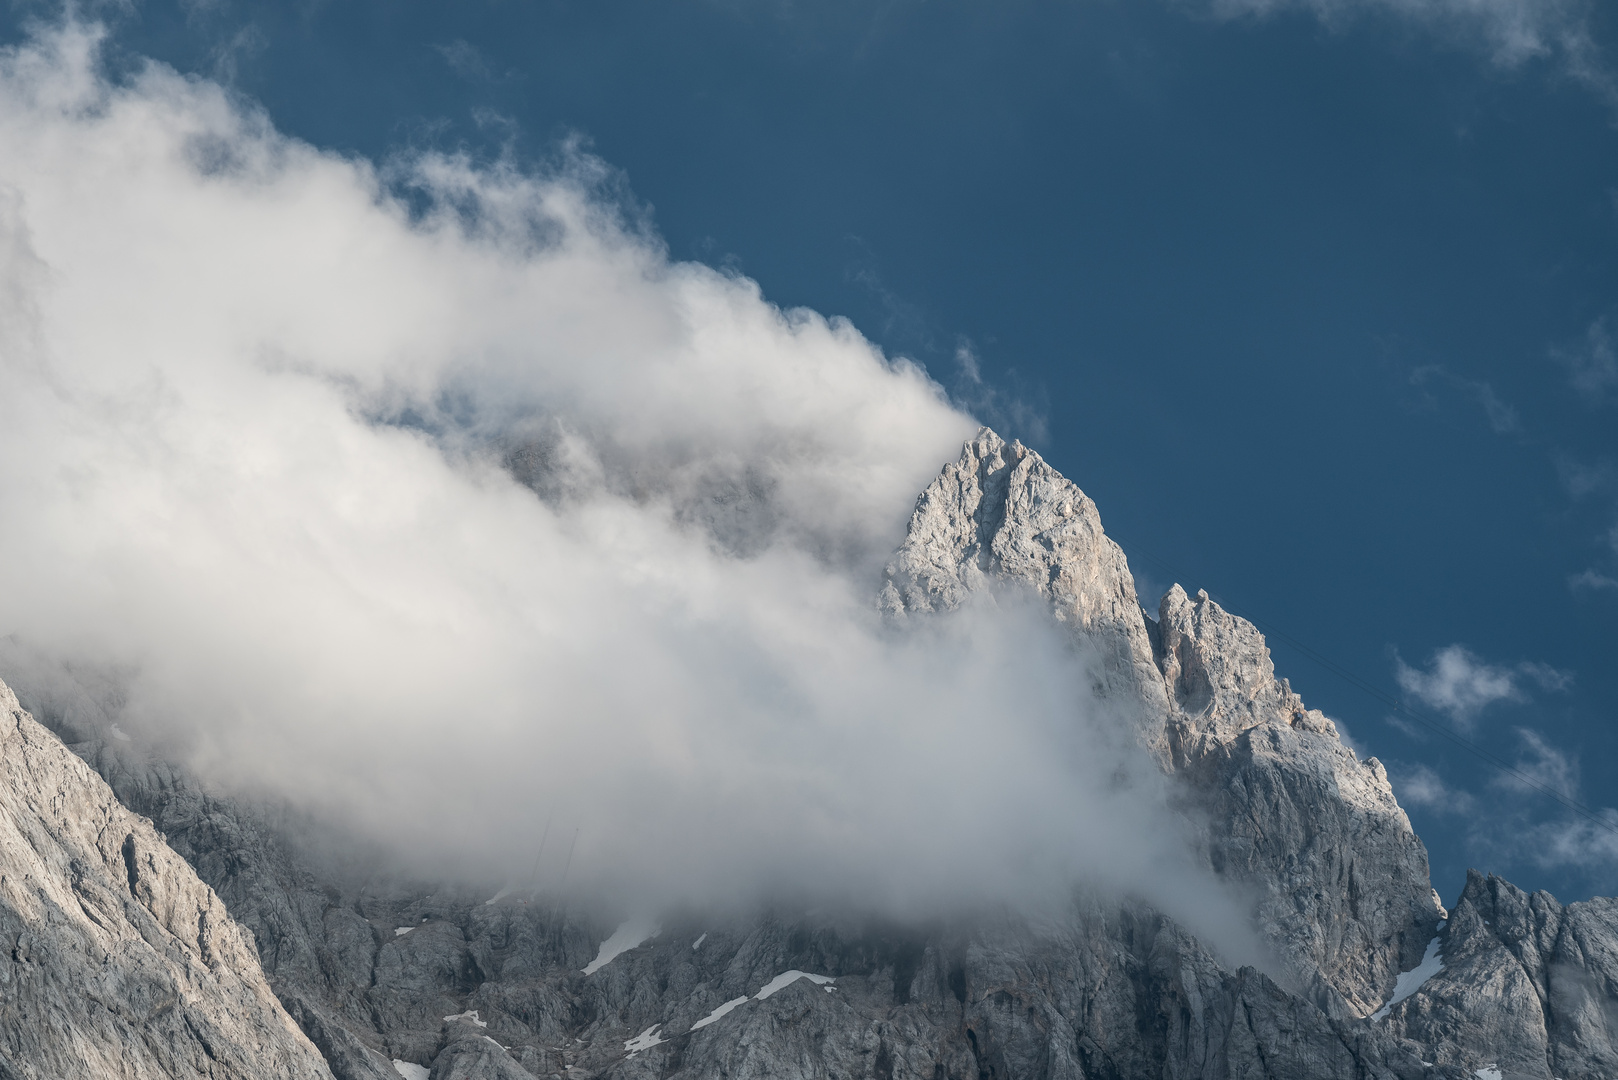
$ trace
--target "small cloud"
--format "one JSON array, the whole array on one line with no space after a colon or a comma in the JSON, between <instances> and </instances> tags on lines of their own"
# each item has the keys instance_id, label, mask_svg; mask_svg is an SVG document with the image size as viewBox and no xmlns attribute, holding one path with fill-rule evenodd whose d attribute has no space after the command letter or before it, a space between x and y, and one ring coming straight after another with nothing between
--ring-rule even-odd
<instances>
[{"instance_id":1,"label":"small cloud","mask_svg":"<svg viewBox=\"0 0 1618 1080\"><path fill-rule=\"evenodd\" d=\"M1526 728L1518 728L1517 733L1522 744L1523 751L1514 763L1516 774L1500 773L1493 782L1501 788L1527 793L1536 785L1541 789L1549 789L1568 799L1576 798L1579 784L1577 764L1570 755L1552 746L1539 732Z\"/></svg>"},{"instance_id":2,"label":"small cloud","mask_svg":"<svg viewBox=\"0 0 1618 1080\"><path fill-rule=\"evenodd\" d=\"M1570 590L1576 593L1618 591L1618 579L1593 569L1587 569L1577 574L1571 575L1568 580Z\"/></svg>"},{"instance_id":3,"label":"small cloud","mask_svg":"<svg viewBox=\"0 0 1618 1080\"><path fill-rule=\"evenodd\" d=\"M1487 664L1462 645L1456 644L1438 649L1425 671L1412 668L1395 654L1396 678L1404 692L1424 705L1447 715L1464 729L1470 728L1477 715L1486 707L1499 701L1520 701L1524 697L1516 684L1514 672L1510 669Z\"/></svg>"},{"instance_id":4,"label":"small cloud","mask_svg":"<svg viewBox=\"0 0 1618 1080\"><path fill-rule=\"evenodd\" d=\"M1401 765L1389 770L1389 777L1401 804L1418 807L1442 814L1471 814L1475 808L1475 799L1469 793L1449 786L1436 771L1425 765Z\"/></svg>"},{"instance_id":5,"label":"small cloud","mask_svg":"<svg viewBox=\"0 0 1618 1080\"><path fill-rule=\"evenodd\" d=\"M1385 723L1414 741L1425 742L1428 737L1428 733L1417 725L1395 714L1389 714L1383 718Z\"/></svg>"},{"instance_id":6,"label":"small cloud","mask_svg":"<svg viewBox=\"0 0 1618 1080\"><path fill-rule=\"evenodd\" d=\"M1543 824L1530 830L1525 840L1525 847L1535 861L1543 866L1572 866L1589 871L1604 864L1609 867L1618 860L1618 810L1604 808L1596 812L1594 820L1583 818Z\"/></svg>"},{"instance_id":7,"label":"small cloud","mask_svg":"<svg viewBox=\"0 0 1618 1080\"><path fill-rule=\"evenodd\" d=\"M1001 388L985 381L982 375L980 361L972 341L963 337L958 340L955 352L956 374L951 395L962 407L999 430L1013 432L1026 442L1040 443L1046 440L1049 434L1046 412L1015 393L1008 394Z\"/></svg>"},{"instance_id":8,"label":"small cloud","mask_svg":"<svg viewBox=\"0 0 1618 1080\"><path fill-rule=\"evenodd\" d=\"M1555 463L1559 481L1569 497L1576 500L1611 489L1618 485L1618 468L1611 459L1605 459L1592 463L1582 462L1564 453L1557 453Z\"/></svg>"},{"instance_id":9,"label":"small cloud","mask_svg":"<svg viewBox=\"0 0 1618 1080\"><path fill-rule=\"evenodd\" d=\"M1489 382L1471 380L1455 374L1438 365L1426 365L1412 370L1410 377L1411 386L1424 387L1434 382L1445 383L1471 400L1481 408L1492 430L1497 434L1513 434L1523 430L1516 408L1503 400Z\"/></svg>"},{"instance_id":10,"label":"small cloud","mask_svg":"<svg viewBox=\"0 0 1618 1080\"><path fill-rule=\"evenodd\" d=\"M1602 405L1618 392L1618 345L1606 319L1602 316L1591 324L1582 340L1571 346L1552 348L1551 358L1567 369L1570 386L1590 405Z\"/></svg>"},{"instance_id":11,"label":"small cloud","mask_svg":"<svg viewBox=\"0 0 1618 1080\"><path fill-rule=\"evenodd\" d=\"M1510 72L1534 61L1551 63L1561 76L1572 80L1610 107L1618 107L1618 86L1596 42L1590 13L1594 5L1578 0L1205 0L1216 15L1228 18L1263 17L1289 10L1308 11L1333 30L1363 16L1388 16L1430 31L1440 39L1485 54L1496 67Z\"/></svg>"},{"instance_id":12,"label":"small cloud","mask_svg":"<svg viewBox=\"0 0 1618 1080\"><path fill-rule=\"evenodd\" d=\"M454 72L469 80L476 81L486 81L493 77L492 69L479 49L465 40L457 39L447 43L436 44L432 47L439 53Z\"/></svg>"},{"instance_id":13,"label":"small cloud","mask_svg":"<svg viewBox=\"0 0 1618 1080\"><path fill-rule=\"evenodd\" d=\"M1557 669L1545 664L1534 662L1524 662L1519 664L1517 670L1523 675L1538 684L1542 690L1552 693L1568 692L1574 681L1574 673Z\"/></svg>"}]
</instances>

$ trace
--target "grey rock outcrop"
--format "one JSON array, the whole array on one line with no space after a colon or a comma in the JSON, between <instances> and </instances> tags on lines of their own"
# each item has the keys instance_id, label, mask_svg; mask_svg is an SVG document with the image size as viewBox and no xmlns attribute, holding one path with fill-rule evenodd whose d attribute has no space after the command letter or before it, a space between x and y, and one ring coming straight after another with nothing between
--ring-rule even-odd
<instances>
[{"instance_id":1,"label":"grey rock outcrop","mask_svg":"<svg viewBox=\"0 0 1618 1080\"><path fill-rule=\"evenodd\" d=\"M970 593L984 591L997 582L1019 582L1049 600L1055 618L1074 629L1076 638L1094 650L1097 693L1136 712L1144 742L1158 750L1168 703L1141 607L1123 552L1103 531L1096 504L1034 453L1017 443L1008 444L985 427L919 496L904 540L887 567L880 603L891 613L921 613L958 607Z\"/></svg>"},{"instance_id":2,"label":"grey rock outcrop","mask_svg":"<svg viewBox=\"0 0 1618 1080\"><path fill-rule=\"evenodd\" d=\"M106 783L21 708L10 688L0 682L0 942L0 1076L45 1080L286 1078L293 1080L331 1080L322 1058L278 1004L260 969L253 941L227 912L225 906L147 821L121 806Z\"/></svg>"},{"instance_id":3,"label":"grey rock outcrop","mask_svg":"<svg viewBox=\"0 0 1618 1080\"><path fill-rule=\"evenodd\" d=\"M1481 1060L1498 1068L1503 1077L1561 1078L1575 1080L1618 1075L1618 899L1600 898L1561 906L1548 892L1527 893L1497 877L1473 871L1439 938L1442 968L1409 997L1391 1008L1385 1024L1389 1031L1428 1046L1434 1061L1471 1065Z\"/></svg>"},{"instance_id":4,"label":"grey rock outcrop","mask_svg":"<svg viewBox=\"0 0 1618 1080\"><path fill-rule=\"evenodd\" d=\"M1105 535L1094 503L1034 452L984 429L920 496L906 537L887 570L881 601L889 612L910 614L957 606L972 592L1009 587L1028 588L1045 598L1081 647L1099 659L1098 693L1133 703L1143 744L1183 781L1186 796L1208 819L1208 858L1216 871L1259 894L1256 917L1295 985L1337 1016L1366 1015L1388 998L1400 971L1416 966L1438 913L1424 847L1399 807L1380 762L1358 760L1321 712L1308 710L1285 682L1277 679L1264 638L1251 623L1227 613L1202 592L1193 600L1177 585L1162 598L1155 621L1144 615L1123 551Z\"/></svg>"},{"instance_id":5,"label":"grey rock outcrop","mask_svg":"<svg viewBox=\"0 0 1618 1080\"><path fill-rule=\"evenodd\" d=\"M1192 600L1176 585L1161 599L1157 632L1165 681L1175 707L1166 726L1172 766L1209 819L1208 854L1215 871L1257 892L1256 919L1298 980L1323 1007L1335 1010L1337 993L1350 1013L1365 1016L1387 999L1400 972L1417 966L1441 909L1431 887L1427 853L1396 800L1382 765L1374 757L1361 762L1322 713L1307 709L1285 681L1277 679L1264 638L1251 623L1227 613L1202 592Z\"/></svg>"}]
</instances>

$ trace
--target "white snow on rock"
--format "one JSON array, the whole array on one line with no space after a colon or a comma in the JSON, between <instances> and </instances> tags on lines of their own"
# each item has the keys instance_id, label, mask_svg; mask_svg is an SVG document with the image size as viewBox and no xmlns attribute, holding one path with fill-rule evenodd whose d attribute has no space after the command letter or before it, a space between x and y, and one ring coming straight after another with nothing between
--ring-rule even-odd
<instances>
[{"instance_id":1,"label":"white snow on rock","mask_svg":"<svg viewBox=\"0 0 1618 1080\"><path fill-rule=\"evenodd\" d=\"M431 1071L426 1067L394 1058L392 1064L396 1072L408 1080L428 1080Z\"/></svg>"},{"instance_id":2,"label":"white snow on rock","mask_svg":"<svg viewBox=\"0 0 1618 1080\"><path fill-rule=\"evenodd\" d=\"M776 976L755 995L756 999L761 1000L765 999L799 979L806 978L819 985L826 985L829 992L832 988L829 984L835 981L835 977L813 974L794 969Z\"/></svg>"},{"instance_id":3,"label":"white snow on rock","mask_svg":"<svg viewBox=\"0 0 1618 1080\"><path fill-rule=\"evenodd\" d=\"M412 931L415 927L414 926L396 927L394 931L396 938L401 937Z\"/></svg>"},{"instance_id":4,"label":"white snow on rock","mask_svg":"<svg viewBox=\"0 0 1618 1080\"><path fill-rule=\"evenodd\" d=\"M587 975L592 974L609 963L619 955L637 947L658 933L660 927L657 923L645 920L630 920L621 924L607 940L601 943L597 957L582 970Z\"/></svg>"},{"instance_id":5,"label":"white snow on rock","mask_svg":"<svg viewBox=\"0 0 1618 1080\"><path fill-rule=\"evenodd\" d=\"M705 940L708 934L705 932L693 943L692 948L694 951L700 948L701 945Z\"/></svg>"},{"instance_id":6,"label":"white snow on rock","mask_svg":"<svg viewBox=\"0 0 1618 1080\"><path fill-rule=\"evenodd\" d=\"M448 1022L460 1020L468 1020L476 1025L480 1027L488 1027L487 1023L479 1019L479 1014L477 1010L472 1010L463 1013L443 1017L444 1021Z\"/></svg>"},{"instance_id":7,"label":"white snow on rock","mask_svg":"<svg viewBox=\"0 0 1618 1080\"><path fill-rule=\"evenodd\" d=\"M498 891L495 895L485 902L485 906L492 906L502 899L514 892L514 886L507 885Z\"/></svg>"},{"instance_id":8,"label":"white snow on rock","mask_svg":"<svg viewBox=\"0 0 1618 1080\"><path fill-rule=\"evenodd\" d=\"M110 724L110 733L116 739L123 742L131 742L130 738L126 733L122 731L116 723Z\"/></svg>"},{"instance_id":9,"label":"white snow on rock","mask_svg":"<svg viewBox=\"0 0 1618 1080\"><path fill-rule=\"evenodd\" d=\"M692 1025L691 1030L692 1032L715 1022L749 1000L746 995L729 1000L717 1007L709 1014Z\"/></svg>"},{"instance_id":10,"label":"white snow on rock","mask_svg":"<svg viewBox=\"0 0 1618 1080\"><path fill-rule=\"evenodd\" d=\"M1502 1073L1498 1066L1494 1064L1490 1064L1474 1071L1474 1076L1479 1080L1502 1080Z\"/></svg>"},{"instance_id":11,"label":"white snow on rock","mask_svg":"<svg viewBox=\"0 0 1618 1080\"><path fill-rule=\"evenodd\" d=\"M1412 995L1429 979L1444 969L1440 951L1440 938L1435 936L1428 944L1421 962L1416 968L1398 975L1394 992L1385 1004L1372 1015L1371 1019L1380 1020L1387 1016L1392 1007Z\"/></svg>"},{"instance_id":12,"label":"white snow on rock","mask_svg":"<svg viewBox=\"0 0 1618 1080\"><path fill-rule=\"evenodd\" d=\"M662 1024L654 1024L646 1029L637 1036L625 1042L625 1049L630 1052L630 1056L660 1044L664 1041L658 1036L657 1030Z\"/></svg>"}]
</instances>

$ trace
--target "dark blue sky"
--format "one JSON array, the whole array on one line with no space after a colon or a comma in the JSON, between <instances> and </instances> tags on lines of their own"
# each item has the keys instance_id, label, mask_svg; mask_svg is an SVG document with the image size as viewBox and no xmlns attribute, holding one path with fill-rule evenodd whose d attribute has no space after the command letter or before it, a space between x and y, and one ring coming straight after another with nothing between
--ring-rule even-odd
<instances>
[{"instance_id":1,"label":"dark blue sky","mask_svg":"<svg viewBox=\"0 0 1618 1080\"><path fill-rule=\"evenodd\" d=\"M1302 4L1263 18L1218 19L1194 0L912 0L883 4L644 0L334 0L277 7L151 2L114 19L117 49L230 81L287 131L322 146L374 157L423 145L542 163L571 134L616 168L677 257L731 266L757 279L775 302L844 315L891 352L912 356L1006 434L1022 436L1089 492L1150 589L1177 579L1269 621L1374 685L1599 808L1618 801L1618 380L1606 327L1618 336L1618 127L1602 64L1618 65L1618 20L1591 5L1545 31L1584 34L1598 54L1584 69L1559 50L1509 66L1491 51L1486 24L1407 21L1395 2L1324 25ZM1503 786L1498 772L1455 746L1386 721L1387 706L1276 641L1279 671L1389 767L1450 901L1473 864L1570 899L1618 891L1618 833L1564 831L1573 818L1553 801ZM1460 643L1472 657L1448 700L1429 684L1426 702L1399 689L1395 655L1423 670L1437 650ZM1491 683L1516 691L1467 713L1454 695ZM978 358L984 385L963 379L960 350Z\"/></svg>"}]
</instances>

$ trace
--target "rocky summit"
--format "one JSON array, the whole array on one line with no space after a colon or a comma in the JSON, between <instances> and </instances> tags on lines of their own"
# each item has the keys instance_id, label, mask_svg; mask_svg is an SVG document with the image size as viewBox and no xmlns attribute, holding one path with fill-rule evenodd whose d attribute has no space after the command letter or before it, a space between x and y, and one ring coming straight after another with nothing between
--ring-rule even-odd
<instances>
[{"instance_id":1,"label":"rocky summit","mask_svg":"<svg viewBox=\"0 0 1618 1080\"><path fill-rule=\"evenodd\" d=\"M984 429L919 497L904 540L888 563L877 601L898 629L984 594L1038 596L1157 766L1186 820L1197 822L1197 859L1251 902L1251 923L1276 961L1263 969L1229 966L1207 942L1144 902L1082 893L1060 919L1003 913L954 926L774 909L750 917L668 912L660 925L618 922L579 900L353 874L312 853L285 823L199 785L178 768L123 740L92 706L18 684L44 726L0 688L0 932L0 1077L333 1077L337 1080L691 1077L916 1080L1423 1078L1582 1080L1618 1075L1618 900L1569 904L1475 873L1450 912L1431 889L1426 852L1374 758L1363 760L1277 676L1262 636L1250 622L1176 586L1146 611L1121 550L1105 533L1095 504L1032 451Z\"/></svg>"}]
</instances>

